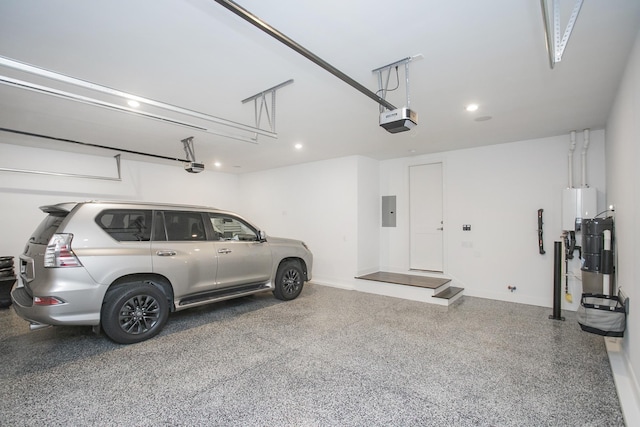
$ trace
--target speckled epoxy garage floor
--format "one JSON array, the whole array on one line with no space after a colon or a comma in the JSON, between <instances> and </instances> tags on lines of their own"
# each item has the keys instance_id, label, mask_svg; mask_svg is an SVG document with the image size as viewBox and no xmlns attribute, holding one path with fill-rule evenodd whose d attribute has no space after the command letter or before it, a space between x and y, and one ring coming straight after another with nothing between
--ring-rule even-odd
<instances>
[{"instance_id":1,"label":"speckled epoxy garage floor","mask_svg":"<svg viewBox=\"0 0 640 427\"><path fill-rule=\"evenodd\" d=\"M57 327L33 332L9 309L0 310L0 426L45 425L122 425L325 426L329 425L394 426L612 426L624 425L603 338L580 331L573 312L564 313L566 322L549 320L550 309L467 297L450 308L308 284L297 300L283 303L266 294L175 313L160 336L140 344L125 346L114 344L104 336L95 336L88 327Z\"/></svg>"}]
</instances>

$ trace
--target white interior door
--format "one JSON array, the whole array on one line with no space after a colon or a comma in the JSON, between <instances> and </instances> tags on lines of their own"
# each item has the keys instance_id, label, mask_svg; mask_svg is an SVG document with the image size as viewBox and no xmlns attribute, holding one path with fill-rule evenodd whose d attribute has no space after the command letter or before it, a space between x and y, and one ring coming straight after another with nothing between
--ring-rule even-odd
<instances>
[{"instance_id":1,"label":"white interior door","mask_svg":"<svg viewBox=\"0 0 640 427\"><path fill-rule=\"evenodd\" d=\"M443 196L442 163L410 166L409 192L410 200L410 269L443 272Z\"/></svg>"}]
</instances>

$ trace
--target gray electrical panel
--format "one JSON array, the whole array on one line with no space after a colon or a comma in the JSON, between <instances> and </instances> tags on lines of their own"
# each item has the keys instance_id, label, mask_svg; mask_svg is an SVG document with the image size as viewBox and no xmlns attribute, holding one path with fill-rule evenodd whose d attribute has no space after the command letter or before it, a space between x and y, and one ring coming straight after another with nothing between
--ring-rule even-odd
<instances>
[{"instance_id":1,"label":"gray electrical panel","mask_svg":"<svg viewBox=\"0 0 640 427\"><path fill-rule=\"evenodd\" d=\"M382 196L382 227L396 227L396 196Z\"/></svg>"}]
</instances>

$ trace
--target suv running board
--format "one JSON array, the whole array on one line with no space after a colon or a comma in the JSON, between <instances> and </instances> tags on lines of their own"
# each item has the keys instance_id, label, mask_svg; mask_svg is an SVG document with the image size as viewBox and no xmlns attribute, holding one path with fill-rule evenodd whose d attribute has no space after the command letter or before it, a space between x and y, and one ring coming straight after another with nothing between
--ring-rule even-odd
<instances>
[{"instance_id":1,"label":"suv running board","mask_svg":"<svg viewBox=\"0 0 640 427\"><path fill-rule=\"evenodd\" d=\"M235 287L221 289L209 292L196 294L187 296L181 299L177 307L184 308L191 306L196 305L229 299L244 295L248 295L260 292L271 290L273 288L267 283L260 283L258 284L246 285Z\"/></svg>"}]
</instances>

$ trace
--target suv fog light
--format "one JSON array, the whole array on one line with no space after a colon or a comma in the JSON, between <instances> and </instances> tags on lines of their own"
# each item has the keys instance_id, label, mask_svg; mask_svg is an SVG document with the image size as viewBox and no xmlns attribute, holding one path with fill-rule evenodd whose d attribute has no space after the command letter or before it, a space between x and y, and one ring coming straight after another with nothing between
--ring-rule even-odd
<instances>
[{"instance_id":1,"label":"suv fog light","mask_svg":"<svg viewBox=\"0 0 640 427\"><path fill-rule=\"evenodd\" d=\"M42 297L34 296L33 301L34 305L46 306L53 305L58 305L66 303L62 300L55 297Z\"/></svg>"}]
</instances>

